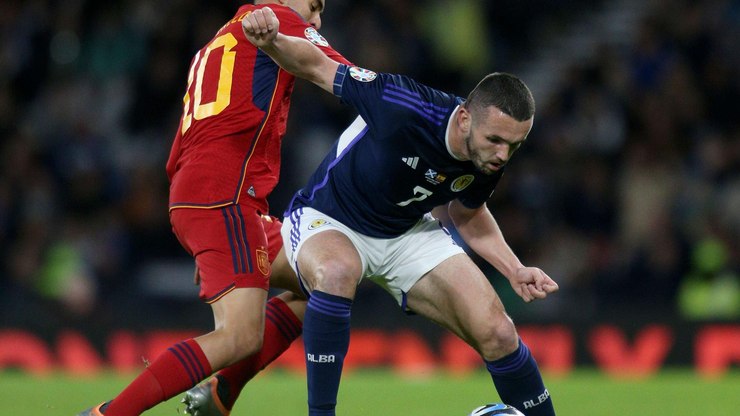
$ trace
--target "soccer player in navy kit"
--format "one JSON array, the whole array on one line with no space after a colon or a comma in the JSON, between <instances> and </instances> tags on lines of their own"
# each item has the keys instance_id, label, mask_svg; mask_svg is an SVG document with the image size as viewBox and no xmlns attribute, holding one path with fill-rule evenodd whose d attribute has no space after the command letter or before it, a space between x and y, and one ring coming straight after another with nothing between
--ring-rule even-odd
<instances>
[{"instance_id":1,"label":"soccer player in navy kit","mask_svg":"<svg viewBox=\"0 0 740 416\"><path fill-rule=\"evenodd\" d=\"M499 73L487 75L465 99L426 87L404 76L377 73L331 60L307 41L278 34L279 21L268 7L245 18L242 23L247 38L287 71L311 81L356 108L360 116L346 129L305 187L296 193L286 214L282 230L286 254L297 273L302 289L310 296L304 318L303 335L307 362L309 416L334 415L342 365L349 344L350 312L357 285L365 277L385 288L403 308L424 316L455 333L480 353L502 400L529 415L555 415L553 405L534 360L486 277L429 212L445 208L464 241L479 255L498 269L509 281L516 293L526 301L543 298L559 289L557 284L539 268L524 266L508 246L486 203L503 173L506 163L526 138L533 124L534 100L528 88L515 76Z\"/></svg>"}]
</instances>

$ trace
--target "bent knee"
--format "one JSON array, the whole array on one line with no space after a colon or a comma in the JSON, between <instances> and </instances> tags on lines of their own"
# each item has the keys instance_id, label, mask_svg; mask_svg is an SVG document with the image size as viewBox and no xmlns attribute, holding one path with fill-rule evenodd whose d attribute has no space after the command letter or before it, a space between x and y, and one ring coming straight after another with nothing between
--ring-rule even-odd
<instances>
[{"instance_id":1,"label":"bent knee","mask_svg":"<svg viewBox=\"0 0 740 416\"><path fill-rule=\"evenodd\" d=\"M312 272L315 283L314 288L333 294L352 297L360 280L360 269L354 264L337 260L338 261L326 262L314 268Z\"/></svg>"},{"instance_id":2,"label":"bent knee","mask_svg":"<svg viewBox=\"0 0 740 416\"><path fill-rule=\"evenodd\" d=\"M478 332L477 341L481 355L487 360L494 360L505 356L513 352L518 348L519 338L515 326L508 316L504 318L493 320L490 324L483 328Z\"/></svg>"},{"instance_id":3,"label":"bent knee","mask_svg":"<svg viewBox=\"0 0 740 416\"><path fill-rule=\"evenodd\" d=\"M244 334L228 333L222 334L222 345L227 356L231 357L230 364L237 362L258 352L262 349L263 341L263 334L256 331L251 332L253 333L242 333Z\"/></svg>"},{"instance_id":4,"label":"bent knee","mask_svg":"<svg viewBox=\"0 0 740 416\"><path fill-rule=\"evenodd\" d=\"M239 359L245 358L254 354L258 352L262 349L263 343L263 333L258 334L254 333L239 337L235 341L237 342L234 346L237 355Z\"/></svg>"}]
</instances>

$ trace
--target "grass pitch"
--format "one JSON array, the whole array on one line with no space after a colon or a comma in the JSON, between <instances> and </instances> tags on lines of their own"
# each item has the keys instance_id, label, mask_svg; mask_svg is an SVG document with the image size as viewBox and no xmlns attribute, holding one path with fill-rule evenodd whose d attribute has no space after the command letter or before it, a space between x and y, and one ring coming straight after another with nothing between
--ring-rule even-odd
<instances>
[{"instance_id":1,"label":"grass pitch","mask_svg":"<svg viewBox=\"0 0 740 416\"><path fill-rule=\"evenodd\" d=\"M545 377L559 415L569 416L654 415L688 416L705 415L719 416L740 414L740 372L734 371L717 380L705 380L686 370L667 370L654 377L637 380L614 380L594 371L578 370L565 377ZM400 377L389 371L375 370L346 373L340 390L338 414L345 416L464 416L477 405L499 401L488 375L484 372L460 378L439 373L428 377L411 379ZM117 394L134 376L104 375L92 378L71 378L62 374L38 378L15 372L0 372L0 394L5 414L17 416L73 415L87 407ZM249 416L270 415L289 416L306 414L304 377L274 371L259 376L247 386L232 414ZM146 416L175 416L183 414L179 396L146 412Z\"/></svg>"}]
</instances>

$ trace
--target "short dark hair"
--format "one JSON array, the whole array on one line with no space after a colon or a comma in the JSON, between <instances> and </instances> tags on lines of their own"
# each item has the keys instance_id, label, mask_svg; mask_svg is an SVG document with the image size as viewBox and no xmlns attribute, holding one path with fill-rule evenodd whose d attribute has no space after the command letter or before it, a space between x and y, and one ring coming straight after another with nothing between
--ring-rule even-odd
<instances>
[{"instance_id":1,"label":"short dark hair","mask_svg":"<svg viewBox=\"0 0 740 416\"><path fill-rule=\"evenodd\" d=\"M531 92L524 82L512 74L497 72L488 75L481 80L478 84L470 93L464 105L469 111L474 112L493 106L520 122L532 118L535 112L535 103Z\"/></svg>"}]
</instances>

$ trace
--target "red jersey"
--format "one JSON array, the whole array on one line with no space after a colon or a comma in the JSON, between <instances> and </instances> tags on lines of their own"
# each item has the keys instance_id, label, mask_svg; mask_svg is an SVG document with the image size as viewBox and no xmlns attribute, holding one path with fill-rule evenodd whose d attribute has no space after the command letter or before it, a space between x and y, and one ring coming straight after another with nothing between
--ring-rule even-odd
<instances>
[{"instance_id":1,"label":"red jersey","mask_svg":"<svg viewBox=\"0 0 740 416\"><path fill-rule=\"evenodd\" d=\"M254 10L267 5L243 5L235 16L220 29L212 40L194 56L189 70L187 90L183 100L184 109L166 167L170 183L169 210L183 207L196 208L213 208L240 203L245 203L264 213L268 212L267 197L277 184L280 168L281 139L286 130L286 124L295 77L282 69L267 55L249 42L243 34L241 20ZM333 59L343 63L349 62L332 48L320 34L298 14L288 7L269 4L279 19L281 34L307 38Z\"/></svg>"}]
</instances>

